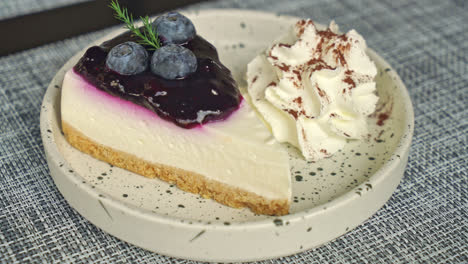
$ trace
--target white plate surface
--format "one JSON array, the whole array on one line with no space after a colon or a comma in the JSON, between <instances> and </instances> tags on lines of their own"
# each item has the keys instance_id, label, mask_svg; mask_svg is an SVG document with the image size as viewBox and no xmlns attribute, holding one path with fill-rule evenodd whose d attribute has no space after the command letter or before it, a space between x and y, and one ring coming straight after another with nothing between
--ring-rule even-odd
<instances>
[{"instance_id":1,"label":"white plate surface","mask_svg":"<svg viewBox=\"0 0 468 264\"><path fill-rule=\"evenodd\" d=\"M58 188L70 205L91 222L103 230L127 242L158 253L187 259L211 261L242 261L268 259L297 253L320 245L348 232L375 213L389 198L398 185L405 168L413 130L413 111L407 90L397 75L386 62L370 49L368 53L378 67L377 88L380 99L377 112L369 119L370 133L366 140L349 142L345 149L332 157L316 163L306 163L291 149L291 169L293 180L293 201L290 215L279 217L256 215L245 209L234 209L183 191L162 181L145 178L94 159L74 149L65 141L60 128L60 89L65 72L75 64L84 51L71 58L53 79L44 97L41 114L41 131L50 172ZM278 16L273 14L242 10L206 10L185 14L191 18L200 34L217 47L222 62L231 69L236 80L242 87L247 63L261 50L290 27L299 18ZM379 125L380 114L388 114L389 118ZM122 31L117 31L94 44L100 43Z\"/></svg>"}]
</instances>

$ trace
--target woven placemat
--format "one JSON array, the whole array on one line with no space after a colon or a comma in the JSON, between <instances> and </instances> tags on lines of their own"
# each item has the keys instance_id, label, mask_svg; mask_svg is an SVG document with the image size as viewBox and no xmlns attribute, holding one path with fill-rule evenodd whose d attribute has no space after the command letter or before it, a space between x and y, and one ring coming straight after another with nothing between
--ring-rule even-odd
<instances>
[{"instance_id":1,"label":"woven placemat","mask_svg":"<svg viewBox=\"0 0 468 264\"><path fill-rule=\"evenodd\" d=\"M369 47L375 50L395 68L408 88L414 105L415 117L415 132L407 170L400 185L388 203L370 219L351 232L318 248L288 257L259 263L468 263L467 187L468 83L468 14L466 0L450 1L430 0L426 1L322 0L297 0L293 1L275 0L230 0L209 2L189 7L189 9L222 8L237 8L259 10L310 18L325 24L334 18L344 31L354 28L365 37ZM59 263L198 263L163 256L132 246L101 231L73 210L61 196L49 175L39 131L39 117L41 101L49 82L61 66L75 53L112 29L107 29L0 58L0 263L23 263L34 262ZM0 2L0 18L14 16L17 11L26 12L50 7L54 3L73 2L72 0L38 1L4 1ZM5 8L7 2L15 2L15 8Z\"/></svg>"}]
</instances>

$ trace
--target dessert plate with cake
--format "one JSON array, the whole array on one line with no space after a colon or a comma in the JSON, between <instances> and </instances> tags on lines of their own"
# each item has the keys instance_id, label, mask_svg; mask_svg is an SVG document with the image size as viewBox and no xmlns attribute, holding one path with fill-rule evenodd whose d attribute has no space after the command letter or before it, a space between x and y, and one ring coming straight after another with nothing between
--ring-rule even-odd
<instances>
[{"instance_id":1,"label":"dessert plate with cake","mask_svg":"<svg viewBox=\"0 0 468 264\"><path fill-rule=\"evenodd\" d=\"M103 38L70 59L53 79L44 97L41 114L41 131L50 172L58 188L70 205L91 222L106 232L132 244L164 255L204 261L236 261L259 260L294 254L320 245L350 231L372 215L388 200L400 181L406 165L413 128L413 111L407 91L398 76L382 58L366 46L364 38L354 29L342 34L334 22L327 26L318 25L311 20L243 10L207 10L183 13L170 12L154 19L144 18L142 24L132 25L126 10L116 5L114 9L127 26L127 30L119 30Z\"/></svg>"}]
</instances>

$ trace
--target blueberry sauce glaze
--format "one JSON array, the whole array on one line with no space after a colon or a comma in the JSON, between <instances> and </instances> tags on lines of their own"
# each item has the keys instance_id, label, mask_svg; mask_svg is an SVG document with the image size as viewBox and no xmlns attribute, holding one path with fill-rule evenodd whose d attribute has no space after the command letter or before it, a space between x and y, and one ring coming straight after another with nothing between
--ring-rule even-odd
<instances>
[{"instance_id":1,"label":"blueberry sauce glaze","mask_svg":"<svg viewBox=\"0 0 468 264\"><path fill-rule=\"evenodd\" d=\"M215 47L198 35L192 40L183 45L194 53L197 58L198 70L183 79L173 80L168 80L153 74L149 68L140 74L127 76L121 75L109 69L105 63L107 54L114 46L127 41L135 41L139 40L127 32L99 45L88 49L85 54L74 67L74 71L99 89L116 96L144 107L154 112L163 119L170 121L183 128L192 128L205 123L225 119L239 107L242 97L230 72L219 60ZM151 57L152 52L148 50Z\"/></svg>"}]
</instances>

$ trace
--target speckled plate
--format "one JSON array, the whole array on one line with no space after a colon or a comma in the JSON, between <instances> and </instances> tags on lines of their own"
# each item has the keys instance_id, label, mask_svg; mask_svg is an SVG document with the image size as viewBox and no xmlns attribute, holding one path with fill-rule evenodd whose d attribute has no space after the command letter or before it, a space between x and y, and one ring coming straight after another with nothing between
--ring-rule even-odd
<instances>
[{"instance_id":1,"label":"speckled plate","mask_svg":"<svg viewBox=\"0 0 468 264\"><path fill-rule=\"evenodd\" d=\"M189 259L209 261L242 261L268 259L292 254L316 247L346 233L363 222L378 210L389 198L398 185L405 168L413 130L413 110L407 91L400 79L387 63L370 49L368 53L380 70L376 80L380 100L376 114L369 118L370 134L366 140L349 142L346 148L331 158L315 163L306 163L291 148L291 168L293 180L293 201L290 215L279 217L256 215L245 209L234 209L183 191L162 181L145 178L94 159L74 149L65 140L60 129L60 93L64 73L75 64L84 51L71 58L54 77L44 97L41 114L41 132L50 172L58 188L70 205L91 222L106 232L137 246L165 255ZM247 64L257 53L289 28L298 19L259 12L240 10L207 10L187 14L193 21L199 33L216 46L222 60L232 71L240 86L246 85L243 79ZM119 31L95 43L99 43L121 32Z\"/></svg>"}]
</instances>

